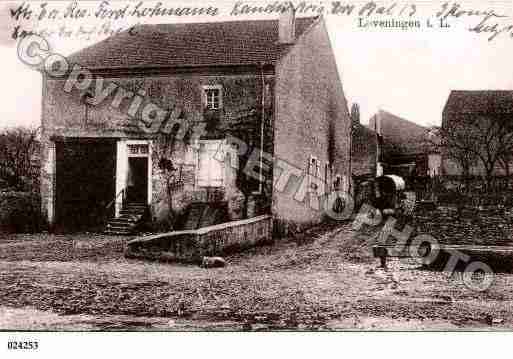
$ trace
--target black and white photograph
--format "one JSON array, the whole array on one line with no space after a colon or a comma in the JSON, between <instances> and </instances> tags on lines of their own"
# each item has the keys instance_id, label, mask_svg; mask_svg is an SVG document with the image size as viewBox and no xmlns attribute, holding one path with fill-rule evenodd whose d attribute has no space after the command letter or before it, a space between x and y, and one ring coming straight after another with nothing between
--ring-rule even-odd
<instances>
[{"instance_id":1,"label":"black and white photograph","mask_svg":"<svg viewBox=\"0 0 513 359\"><path fill-rule=\"evenodd\" d=\"M344 333L509 333L513 328L513 3L506 1L258 1L214 0L1 1L0 6L0 72L2 76L0 118L0 331L8 336L1 344L8 354L42 351L37 334L100 333L106 338L117 333L206 333L245 333L256 342L267 333L301 334L297 342L329 332Z\"/></svg>"}]
</instances>

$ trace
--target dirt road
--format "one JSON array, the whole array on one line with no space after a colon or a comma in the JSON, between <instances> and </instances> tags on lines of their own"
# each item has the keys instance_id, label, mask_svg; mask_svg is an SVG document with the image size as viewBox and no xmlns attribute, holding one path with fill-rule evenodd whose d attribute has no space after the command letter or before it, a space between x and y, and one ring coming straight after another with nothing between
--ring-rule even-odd
<instances>
[{"instance_id":1,"label":"dirt road","mask_svg":"<svg viewBox=\"0 0 513 359\"><path fill-rule=\"evenodd\" d=\"M449 276L442 272L423 270L414 262L392 261L388 270L383 271L362 243L367 233L356 233L346 224L328 226L311 231L300 238L283 241L271 247L262 247L227 258L229 267L216 269L204 269L190 265L168 264L126 260L121 253L128 238L97 236L88 234L69 236L40 235L36 236L4 236L0 243L0 329L119 330L356 330L360 329L383 330L471 330L475 329L496 330L513 328L513 275L498 274L491 288L484 292L475 292L464 286L458 275Z\"/></svg>"}]
</instances>

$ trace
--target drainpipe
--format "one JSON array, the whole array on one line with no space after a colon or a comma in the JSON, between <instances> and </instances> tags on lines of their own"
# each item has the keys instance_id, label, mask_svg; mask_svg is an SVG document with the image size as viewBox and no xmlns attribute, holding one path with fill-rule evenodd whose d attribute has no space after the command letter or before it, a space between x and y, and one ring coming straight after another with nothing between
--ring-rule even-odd
<instances>
[{"instance_id":1,"label":"drainpipe","mask_svg":"<svg viewBox=\"0 0 513 359\"><path fill-rule=\"evenodd\" d=\"M379 171L381 164L380 160L381 154L380 135L378 132L378 122L380 119L377 113L374 116L374 122L375 128L374 128L376 136L376 172L375 177L378 177L380 171Z\"/></svg>"},{"instance_id":2,"label":"drainpipe","mask_svg":"<svg viewBox=\"0 0 513 359\"><path fill-rule=\"evenodd\" d=\"M354 129L352 116L348 113L350 121L350 133L349 154L349 166L348 187L348 194L352 195L351 193L352 187L352 180L353 182L352 171L353 151L353 133Z\"/></svg>"},{"instance_id":3,"label":"drainpipe","mask_svg":"<svg viewBox=\"0 0 513 359\"><path fill-rule=\"evenodd\" d=\"M262 170L263 164L263 155L264 137L265 115L265 86L264 67L265 63L260 63L261 77L261 87L262 85L261 92L262 90L261 97L261 115L260 138L260 157L259 180L259 190L260 194L263 194L263 168Z\"/></svg>"}]
</instances>

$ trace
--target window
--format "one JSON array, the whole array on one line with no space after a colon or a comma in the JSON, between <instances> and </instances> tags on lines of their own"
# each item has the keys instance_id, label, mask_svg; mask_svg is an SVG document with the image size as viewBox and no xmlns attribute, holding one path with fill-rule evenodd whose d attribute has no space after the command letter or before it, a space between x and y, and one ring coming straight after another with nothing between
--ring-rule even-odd
<instances>
[{"instance_id":1,"label":"window","mask_svg":"<svg viewBox=\"0 0 513 359\"><path fill-rule=\"evenodd\" d=\"M311 156L310 159L308 168L308 172L310 180L309 188L310 190L311 191L315 192L319 189L318 182L313 179L320 179L321 177L321 170L320 163L316 157Z\"/></svg>"},{"instance_id":2,"label":"window","mask_svg":"<svg viewBox=\"0 0 513 359\"><path fill-rule=\"evenodd\" d=\"M144 144L130 144L127 146L128 148L129 155L148 155L149 153L149 146Z\"/></svg>"},{"instance_id":3,"label":"window","mask_svg":"<svg viewBox=\"0 0 513 359\"><path fill-rule=\"evenodd\" d=\"M333 183L333 188L335 191L339 191L342 190L342 178L340 174L337 174Z\"/></svg>"},{"instance_id":4,"label":"window","mask_svg":"<svg viewBox=\"0 0 513 359\"><path fill-rule=\"evenodd\" d=\"M335 180L333 182L333 189L334 191L338 191L347 192L349 188L348 177L344 175L345 176L340 176L342 175L338 174L335 176Z\"/></svg>"},{"instance_id":5,"label":"window","mask_svg":"<svg viewBox=\"0 0 513 359\"><path fill-rule=\"evenodd\" d=\"M311 156L310 160L309 173L312 176L316 177L320 177L320 163L317 159L316 157Z\"/></svg>"},{"instance_id":6,"label":"window","mask_svg":"<svg viewBox=\"0 0 513 359\"><path fill-rule=\"evenodd\" d=\"M224 180L224 156L220 156L216 155L219 150L222 150L223 145L223 141L199 141L198 157L197 178L197 185L201 187L222 187Z\"/></svg>"},{"instance_id":7,"label":"window","mask_svg":"<svg viewBox=\"0 0 513 359\"><path fill-rule=\"evenodd\" d=\"M215 85L213 86L205 86L203 87L204 95L203 93L204 99L204 104L207 109L212 110L218 110L222 108L222 87L219 85Z\"/></svg>"}]
</instances>

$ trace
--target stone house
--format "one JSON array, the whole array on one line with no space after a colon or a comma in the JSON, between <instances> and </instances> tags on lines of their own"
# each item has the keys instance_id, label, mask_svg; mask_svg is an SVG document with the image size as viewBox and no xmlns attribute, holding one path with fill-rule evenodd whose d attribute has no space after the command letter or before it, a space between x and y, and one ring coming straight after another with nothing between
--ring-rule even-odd
<instances>
[{"instance_id":1,"label":"stone house","mask_svg":"<svg viewBox=\"0 0 513 359\"><path fill-rule=\"evenodd\" d=\"M194 228L266 214L272 215L275 227L284 230L318 223L324 217L322 194L333 189L347 190L350 125L348 110L334 55L323 18L295 18L292 11L287 11L277 20L240 21L180 24L140 25L82 50L68 57L69 64L78 64L80 69L63 79L43 74L42 139L42 174L41 181L42 211L54 228L93 229L143 208L153 223L180 228ZM89 73L93 81L85 80Z\"/></svg>"},{"instance_id":2,"label":"stone house","mask_svg":"<svg viewBox=\"0 0 513 359\"><path fill-rule=\"evenodd\" d=\"M430 129L383 110L381 110L369 120L369 127L377 133L381 139L380 144L379 167L378 171L384 174L392 174L411 179L432 177L440 173L440 155L436 146L432 146L429 137L433 134Z\"/></svg>"},{"instance_id":3,"label":"stone house","mask_svg":"<svg viewBox=\"0 0 513 359\"><path fill-rule=\"evenodd\" d=\"M364 180L376 178L377 174L377 167L379 152L379 136L373 130L357 121L353 120L352 137L352 174L356 183Z\"/></svg>"},{"instance_id":4,"label":"stone house","mask_svg":"<svg viewBox=\"0 0 513 359\"><path fill-rule=\"evenodd\" d=\"M352 192L356 208L360 208L365 203L372 203L374 196L374 180L377 176L377 168L379 152L379 144L380 138L375 132L366 126L360 123L359 119L353 118L352 133L352 141L351 145L352 149L351 158L352 184Z\"/></svg>"}]
</instances>

